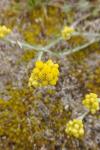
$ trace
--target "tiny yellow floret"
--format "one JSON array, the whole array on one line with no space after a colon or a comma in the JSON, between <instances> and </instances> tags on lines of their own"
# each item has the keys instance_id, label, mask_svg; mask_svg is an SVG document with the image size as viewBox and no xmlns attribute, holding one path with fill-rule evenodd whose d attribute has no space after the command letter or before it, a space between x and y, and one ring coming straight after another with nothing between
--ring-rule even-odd
<instances>
[{"instance_id":1,"label":"tiny yellow floret","mask_svg":"<svg viewBox=\"0 0 100 150\"><path fill-rule=\"evenodd\" d=\"M81 138L84 136L84 128L82 120L76 119L74 119L72 120L67 123L65 131L70 137Z\"/></svg>"},{"instance_id":2,"label":"tiny yellow floret","mask_svg":"<svg viewBox=\"0 0 100 150\"><path fill-rule=\"evenodd\" d=\"M48 60L47 62L37 61L35 65L35 67L32 71L31 75L29 79L29 86L32 87L32 86L35 87L39 87L51 85L53 86L54 84L55 86L58 80L59 72L58 67L59 69L59 65L58 64L54 64L52 60Z\"/></svg>"},{"instance_id":3,"label":"tiny yellow floret","mask_svg":"<svg viewBox=\"0 0 100 150\"><path fill-rule=\"evenodd\" d=\"M62 35L63 39L66 39L64 40L68 39L69 39L69 38L74 31L75 31L74 28L66 26L65 26L62 31Z\"/></svg>"},{"instance_id":4,"label":"tiny yellow floret","mask_svg":"<svg viewBox=\"0 0 100 150\"><path fill-rule=\"evenodd\" d=\"M95 93L91 93L86 95L84 101L83 99L82 103L92 114L95 114L99 109L99 103L97 95Z\"/></svg>"},{"instance_id":5,"label":"tiny yellow floret","mask_svg":"<svg viewBox=\"0 0 100 150\"><path fill-rule=\"evenodd\" d=\"M2 27L0 24L0 38L2 38L9 34L11 31L11 30L4 25Z\"/></svg>"}]
</instances>

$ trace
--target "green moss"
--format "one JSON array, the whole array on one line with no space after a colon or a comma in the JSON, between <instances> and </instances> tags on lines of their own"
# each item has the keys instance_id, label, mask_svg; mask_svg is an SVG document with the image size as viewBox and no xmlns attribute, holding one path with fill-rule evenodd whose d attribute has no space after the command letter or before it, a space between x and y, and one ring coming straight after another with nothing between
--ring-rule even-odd
<instances>
[{"instance_id":1,"label":"green moss","mask_svg":"<svg viewBox=\"0 0 100 150\"><path fill-rule=\"evenodd\" d=\"M64 109L61 100L59 99L52 101L52 97L50 95L52 94L51 91L45 99L44 96L41 92L41 97L40 94L34 94L33 91L26 88L24 89L11 89L9 86L8 91L8 92L11 98L8 101L0 100L0 139L1 139L3 144L5 143L5 150L10 148L12 149L13 144L15 148L15 150L21 149L26 150L31 150L33 147L35 143L37 147L40 147L45 143L48 144L50 139L46 133L48 130L53 131L53 133L51 133L51 137L55 139L57 136L57 138L64 134L64 129L67 119L70 117ZM48 103L44 100L48 97ZM3 138L4 136L6 140L2 140ZM2 146L0 146L0 149L2 149Z\"/></svg>"}]
</instances>

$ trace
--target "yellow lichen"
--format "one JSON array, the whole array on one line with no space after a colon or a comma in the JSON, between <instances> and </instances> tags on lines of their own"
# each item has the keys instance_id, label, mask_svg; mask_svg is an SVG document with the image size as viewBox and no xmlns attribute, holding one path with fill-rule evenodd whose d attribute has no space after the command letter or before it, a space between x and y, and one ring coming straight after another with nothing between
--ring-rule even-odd
<instances>
[{"instance_id":1,"label":"yellow lichen","mask_svg":"<svg viewBox=\"0 0 100 150\"><path fill-rule=\"evenodd\" d=\"M81 138L84 136L84 129L83 125L82 120L81 120L76 119L72 120L67 123L65 131L70 137Z\"/></svg>"},{"instance_id":2,"label":"yellow lichen","mask_svg":"<svg viewBox=\"0 0 100 150\"><path fill-rule=\"evenodd\" d=\"M94 93L89 93L91 94L87 94L85 97L85 98L82 103L83 103L84 106L93 114L95 114L99 109L99 103L97 95Z\"/></svg>"},{"instance_id":3,"label":"yellow lichen","mask_svg":"<svg viewBox=\"0 0 100 150\"><path fill-rule=\"evenodd\" d=\"M52 85L56 85L57 80L58 82L59 71L58 69L59 65L57 64L55 64L51 61L53 60L48 60L47 62L37 61L35 65L35 68L33 70L29 79L29 86L32 87L30 86L38 87Z\"/></svg>"},{"instance_id":4,"label":"yellow lichen","mask_svg":"<svg viewBox=\"0 0 100 150\"><path fill-rule=\"evenodd\" d=\"M2 27L0 24L0 38L2 38L9 34L11 31L11 30L4 25Z\"/></svg>"},{"instance_id":5,"label":"yellow lichen","mask_svg":"<svg viewBox=\"0 0 100 150\"><path fill-rule=\"evenodd\" d=\"M69 39L69 38L72 34L74 32L74 28L66 26L65 26L62 31L62 35L63 39Z\"/></svg>"}]
</instances>

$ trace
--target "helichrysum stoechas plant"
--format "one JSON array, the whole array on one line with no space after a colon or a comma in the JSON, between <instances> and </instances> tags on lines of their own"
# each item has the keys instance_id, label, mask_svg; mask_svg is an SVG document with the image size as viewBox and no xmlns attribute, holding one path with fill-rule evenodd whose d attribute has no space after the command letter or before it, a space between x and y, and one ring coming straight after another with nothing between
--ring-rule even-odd
<instances>
[{"instance_id":1,"label":"helichrysum stoechas plant","mask_svg":"<svg viewBox=\"0 0 100 150\"><path fill-rule=\"evenodd\" d=\"M66 126L65 133L66 131L67 135L71 136L69 137L82 138L84 135L84 128L82 120L76 119L72 119L74 120L69 121Z\"/></svg>"},{"instance_id":2,"label":"helichrysum stoechas plant","mask_svg":"<svg viewBox=\"0 0 100 150\"><path fill-rule=\"evenodd\" d=\"M0 38L2 38L9 34L11 31L11 30L4 25L2 27L0 24Z\"/></svg>"},{"instance_id":3,"label":"helichrysum stoechas plant","mask_svg":"<svg viewBox=\"0 0 100 150\"><path fill-rule=\"evenodd\" d=\"M99 109L99 103L97 95L94 93L89 93L91 94L87 94L85 97L85 98L82 103L83 103L84 106L93 114L95 114Z\"/></svg>"},{"instance_id":4,"label":"helichrysum stoechas plant","mask_svg":"<svg viewBox=\"0 0 100 150\"><path fill-rule=\"evenodd\" d=\"M74 28L66 26L65 26L62 31L62 35L63 39L68 39L75 30L74 29Z\"/></svg>"},{"instance_id":5,"label":"helichrysum stoechas plant","mask_svg":"<svg viewBox=\"0 0 100 150\"><path fill-rule=\"evenodd\" d=\"M33 70L29 79L29 86L39 87L44 86L53 85L51 86L56 85L58 79L59 73L59 69L58 71L59 66L58 64L54 64L52 60L48 60L47 62L37 61L35 65L35 68Z\"/></svg>"}]
</instances>

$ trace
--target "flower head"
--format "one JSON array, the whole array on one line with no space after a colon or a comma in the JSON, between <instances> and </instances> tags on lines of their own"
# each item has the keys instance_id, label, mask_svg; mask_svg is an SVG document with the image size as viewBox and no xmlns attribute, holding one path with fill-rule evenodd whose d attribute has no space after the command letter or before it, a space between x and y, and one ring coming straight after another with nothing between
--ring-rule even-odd
<instances>
[{"instance_id":1,"label":"flower head","mask_svg":"<svg viewBox=\"0 0 100 150\"><path fill-rule=\"evenodd\" d=\"M3 38L4 37L12 31L4 25L2 26L0 26L0 38Z\"/></svg>"},{"instance_id":2,"label":"flower head","mask_svg":"<svg viewBox=\"0 0 100 150\"><path fill-rule=\"evenodd\" d=\"M76 119L69 121L67 125L66 126L65 132L71 137L80 138L82 138L84 135L84 129L83 125L82 120Z\"/></svg>"},{"instance_id":3,"label":"flower head","mask_svg":"<svg viewBox=\"0 0 100 150\"><path fill-rule=\"evenodd\" d=\"M85 97L85 98L82 103L83 103L84 106L93 114L97 113L95 112L99 110L99 103L97 95L94 93L89 93L91 94L87 94Z\"/></svg>"},{"instance_id":4,"label":"flower head","mask_svg":"<svg viewBox=\"0 0 100 150\"><path fill-rule=\"evenodd\" d=\"M33 70L29 79L29 86L39 87L43 86L52 85L56 85L57 80L58 81L59 72L58 68L60 66L57 64L55 64L51 61L53 60L48 60L47 62L37 61L35 65L35 68Z\"/></svg>"},{"instance_id":5,"label":"flower head","mask_svg":"<svg viewBox=\"0 0 100 150\"><path fill-rule=\"evenodd\" d=\"M71 27L65 26L62 31L62 35L63 39L68 39L74 31L75 30Z\"/></svg>"}]
</instances>

